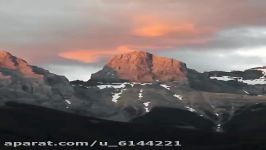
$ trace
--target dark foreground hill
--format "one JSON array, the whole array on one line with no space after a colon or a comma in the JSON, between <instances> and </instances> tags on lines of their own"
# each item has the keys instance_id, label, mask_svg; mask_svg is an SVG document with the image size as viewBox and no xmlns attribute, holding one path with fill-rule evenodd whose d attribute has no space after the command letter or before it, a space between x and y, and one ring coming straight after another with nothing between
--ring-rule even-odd
<instances>
[{"instance_id":1,"label":"dark foreground hill","mask_svg":"<svg viewBox=\"0 0 266 150\"><path fill-rule=\"evenodd\" d=\"M252 120L253 125L248 125L252 128L257 125L256 130L250 132L248 128L242 128L240 132L231 131L232 128L227 127L229 132L226 131L222 133L212 132L202 129L188 129L180 128L177 126L168 124L160 125L155 122L151 124L146 121L146 123L123 123L103 120L71 114L50 109L29 105L10 102L0 108L0 120L1 118L0 131L1 149L7 149L7 147L3 147L4 142L11 141L51 141L55 142L70 141L84 141L93 142L94 140L101 141L107 141L110 143L114 144L121 140L138 141L156 141L160 140L164 141L179 140L183 150L261 150L266 148L266 133L264 128L266 123L260 120ZM111 149L132 149L136 150L141 149L178 149L181 147L157 147L157 148L146 146L147 147L140 146L138 147L130 147L108 148ZM264 106L257 106L253 109L255 115L259 114L265 116L265 108ZM19 147L15 149L41 149L41 147ZM83 149L108 149L105 147L98 147L96 146L92 148L83 147ZM63 147L62 149L73 149L77 150L82 149L82 147ZM253 116L246 116L246 120L255 117ZM234 122L233 123L235 128L240 125ZM50 149L60 149L59 147L54 147ZM154 116L152 111L150 112L150 116ZM165 113L171 113L171 111L165 111ZM148 115L146 119L146 120L150 119ZM42 149L49 149L44 147ZM244 114L246 113L243 109Z\"/></svg>"}]
</instances>

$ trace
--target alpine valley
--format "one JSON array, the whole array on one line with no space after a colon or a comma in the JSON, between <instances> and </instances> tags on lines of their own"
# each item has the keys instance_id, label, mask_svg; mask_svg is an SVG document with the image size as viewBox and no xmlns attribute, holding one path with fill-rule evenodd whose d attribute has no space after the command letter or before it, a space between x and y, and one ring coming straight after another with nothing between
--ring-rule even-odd
<instances>
[{"instance_id":1,"label":"alpine valley","mask_svg":"<svg viewBox=\"0 0 266 150\"><path fill-rule=\"evenodd\" d=\"M1 137L11 138L18 137L24 139L30 139L38 135L43 139L58 140L59 137L70 138L84 138L90 136L97 138L103 138L113 141L122 137L131 137L136 140L146 137L147 140L158 139L170 140L179 137L184 149L193 150L233 149L254 148L265 149L266 131L266 67L260 66L242 71L236 71L226 72L222 71L200 72L187 67L185 63L178 60L158 56L142 51L135 51L115 56L99 71L91 75L91 79L87 81L70 81L65 77L51 73L47 70L29 64L24 60L4 51L0 51L0 117L1 121L0 130Z\"/></svg>"}]
</instances>

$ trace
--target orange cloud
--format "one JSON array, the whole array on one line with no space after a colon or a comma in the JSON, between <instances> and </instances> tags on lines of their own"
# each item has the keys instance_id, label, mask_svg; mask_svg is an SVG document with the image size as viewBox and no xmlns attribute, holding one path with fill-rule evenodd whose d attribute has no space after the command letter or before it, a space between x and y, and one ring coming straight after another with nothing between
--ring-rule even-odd
<instances>
[{"instance_id":1,"label":"orange cloud","mask_svg":"<svg viewBox=\"0 0 266 150\"><path fill-rule=\"evenodd\" d=\"M127 46L120 46L115 49L111 50L76 50L63 52L58 55L61 57L67 59L74 60L87 63L92 63L99 62L103 57L110 56L118 54L125 53L131 51Z\"/></svg>"},{"instance_id":2,"label":"orange cloud","mask_svg":"<svg viewBox=\"0 0 266 150\"><path fill-rule=\"evenodd\" d=\"M192 22L186 21L179 21L166 19L161 17L149 16L134 16L130 18L133 23L132 27L129 31L130 35L126 34L115 39L112 37L108 38L108 42L115 43L121 45L123 45L113 49L95 49L75 50L63 52L58 55L61 57L67 59L74 60L87 63L94 63L103 60L103 58L110 57L113 55L124 53L135 49L140 50L159 50L169 48L177 47L181 45L190 44L204 44L208 43L209 39L207 35L213 32L211 29L204 27L200 27L196 25ZM135 35L132 38L132 34Z\"/></svg>"},{"instance_id":3,"label":"orange cloud","mask_svg":"<svg viewBox=\"0 0 266 150\"><path fill-rule=\"evenodd\" d=\"M149 16L136 16L138 17L134 17L134 19L135 27L133 31L133 35L145 37L158 37L170 35L178 35L180 36L197 35L203 32L204 29L201 29L194 24L186 21L172 21L164 20L160 18L157 18Z\"/></svg>"},{"instance_id":4,"label":"orange cloud","mask_svg":"<svg viewBox=\"0 0 266 150\"><path fill-rule=\"evenodd\" d=\"M149 37L156 37L163 36L169 34L173 34L188 35L197 34L201 32L192 24L188 23L181 23L179 24L174 25L170 24L153 24L141 27L134 30L134 34L138 36Z\"/></svg>"}]
</instances>

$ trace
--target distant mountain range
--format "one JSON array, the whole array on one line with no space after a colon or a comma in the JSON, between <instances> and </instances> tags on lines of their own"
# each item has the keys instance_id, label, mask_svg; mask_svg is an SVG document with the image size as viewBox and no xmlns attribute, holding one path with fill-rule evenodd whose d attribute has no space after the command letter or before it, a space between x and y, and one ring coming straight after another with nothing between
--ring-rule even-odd
<instances>
[{"instance_id":1,"label":"distant mountain range","mask_svg":"<svg viewBox=\"0 0 266 150\"><path fill-rule=\"evenodd\" d=\"M243 71L234 71L230 72L214 71L201 73L186 67L186 64L180 61L168 58L160 57L146 52L136 51L130 53L118 55L114 57L98 72L92 75L91 79L87 82L79 81L75 81L69 82L65 77L53 74L48 71L38 67L30 65L24 60L16 57L5 51L0 51L0 104L3 105L9 101L15 101L21 103L31 104L86 116L109 120L125 122L134 122L151 124L156 123L194 130L201 129L212 131L222 132L231 127L230 123L234 121L234 118L244 112L251 112L256 105L264 106L266 99L266 67L262 67L254 68Z\"/></svg>"}]
</instances>

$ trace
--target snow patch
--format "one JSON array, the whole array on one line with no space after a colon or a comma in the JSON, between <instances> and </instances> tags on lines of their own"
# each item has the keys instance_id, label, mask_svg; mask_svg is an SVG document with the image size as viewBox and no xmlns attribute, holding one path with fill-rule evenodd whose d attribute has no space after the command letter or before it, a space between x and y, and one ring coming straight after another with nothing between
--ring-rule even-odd
<instances>
[{"instance_id":1,"label":"snow patch","mask_svg":"<svg viewBox=\"0 0 266 150\"><path fill-rule=\"evenodd\" d=\"M146 112L150 112L149 105L150 107L151 102L147 102L142 104L145 106L144 108Z\"/></svg>"},{"instance_id":2,"label":"snow patch","mask_svg":"<svg viewBox=\"0 0 266 150\"><path fill-rule=\"evenodd\" d=\"M114 103L117 103L119 98L121 97L122 93L126 90L128 89L123 89L118 93L113 93L112 100Z\"/></svg>"},{"instance_id":3,"label":"snow patch","mask_svg":"<svg viewBox=\"0 0 266 150\"><path fill-rule=\"evenodd\" d=\"M147 107L144 108L146 112L150 112L149 108L145 108Z\"/></svg>"},{"instance_id":4,"label":"snow patch","mask_svg":"<svg viewBox=\"0 0 266 150\"><path fill-rule=\"evenodd\" d=\"M251 94L245 90L243 90L244 93L249 94Z\"/></svg>"},{"instance_id":5,"label":"snow patch","mask_svg":"<svg viewBox=\"0 0 266 150\"><path fill-rule=\"evenodd\" d=\"M126 83L122 83L124 84L119 84L121 85L117 84L103 85L98 85L97 87L101 90L107 88L113 88L118 89L125 88L126 87Z\"/></svg>"},{"instance_id":6,"label":"snow patch","mask_svg":"<svg viewBox=\"0 0 266 150\"><path fill-rule=\"evenodd\" d=\"M134 83L130 83L131 87L134 87L135 84Z\"/></svg>"},{"instance_id":7,"label":"snow patch","mask_svg":"<svg viewBox=\"0 0 266 150\"><path fill-rule=\"evenodd\" d=\"M265 78L259 78L261 79L249 80L240 80L240 81L249 85L255 85L262 84L266 84L266 82Z\"/></svg>"},{"instance_id":8,"label":"snow patch","mask_svg":"<svg viewBox=\"0 0 266 150\"><path fill-rule=\"evenodd\" d=\"M142 85L143 86L148 85L152 85L152 83L142 83L132 82L129 84L138 85Z\"/></svg>"},{"instance_id":9,"label":"snow patch","mask_svg":"<svg viewBox=\"0 0 266 150\"><path fill-rule=\"evenodd\" d=\"M166 88L164 89L170 90L171 86L169 86L165 84L160 84L160 86Z\"/></svg>"},{"instance_id":10,"label":"snow patch","mask_svg":"<svg viewBox=\"0 0 266 150\"><path fill-rule=\"evenodd\" d=\"M188 111L192 112L196 112L197 111L193 108L187 106L185 107Z\"/></svg>"},{"instance_id":11,"label":"snow patch","mask_svg":"<svg viewBox=\"0 0 266 150\"><path fill-rule=\"evenodd\" d=\"M100 90L108 88L112 88L119 89L127 87L125 86L127 85L131 85L129 86L134 87L134 85L142 85L143 86L148 85L152 85L152 83L143 83L129 82L125 82L123 83L115 83L111 84L99 85L97 86Z\"/></svg>"},{"instance_id":12,"label":"snow patch","mask_svg":"<svg viewBox=\"0 0 266 150\"><path fill-rule=\"evenodd\" d=\"M66 99L65 102L70 105L72 104L70 100Z\"/></svg>"},{"instance_id":13,"label":"snow patch","mask_svg":"<svg viewBox=\"0 0 266 150\"><path fill-rule=\"evenodd\" d=\"M233 80L240 82L245 83L249 85L261 85L266 84L266 80L265 75L259 78L260 79L248 80L243 80L243 78L241 77L232 77L228 76L216 77L217 76L210 77L210 79L214 79L222 81L235 81Z\"/></svg>"},{"instance_id":14,"label":"snow patch","mask_svg":"<svg viewBox=\"0 0 266 150\"><path fill-rule=\"evenodd\" d=\"M229 81L236 80L232 77L228 76L217 77L213 76L215 77L210 77L210 79L214 79L222 81Z\"/></svg>"},{"instance_id":15,"label":"snow patch","mask_svg":"<svg viewBox=\"0 0 266 150\"><path fill-rule=\"evenodd\" d=\"M149 106L151 102L145 102L147 103L143 103L145 107L148 107Z\"/></svg>"},{"instance_id":16,"label":"snow patch","mask_svg":"<svg viewBox=\"0 0 266 150\"><path fill-rule=\"evenodd\" d=\"M152 83L141 83L139 84L143 86L148 85L152 85Z\"/></svg>"},{"instance_id":17,"label":"snow patch","mask_svg":"<svg viewBox=\"0 0 266 150\"><path fill-rule=\"evenodd\" d=\"M174 94L173 96L177 98L182 101L183 99L184 98L180 95Z\"/></svg>"},{"instance_id":18,"label":"snow patch","mask_svg":"<svg viewBox=\"0 0 266 150\"><path fill-rule=\"evenodd\" d=\"M139 99L140 101L143 97L143 89L140 89L139 95Z\"/></svg>"},{"instance_id":19,"label":"snow patch","mask_svg":"<svg viewBox=\"0 0 266 150\"><path fill-rule=\"evenodd\" d=\"M216 126L216 132L223 132L222 125L223 124L218 123Z\"/></svg>"}]
</instances>

